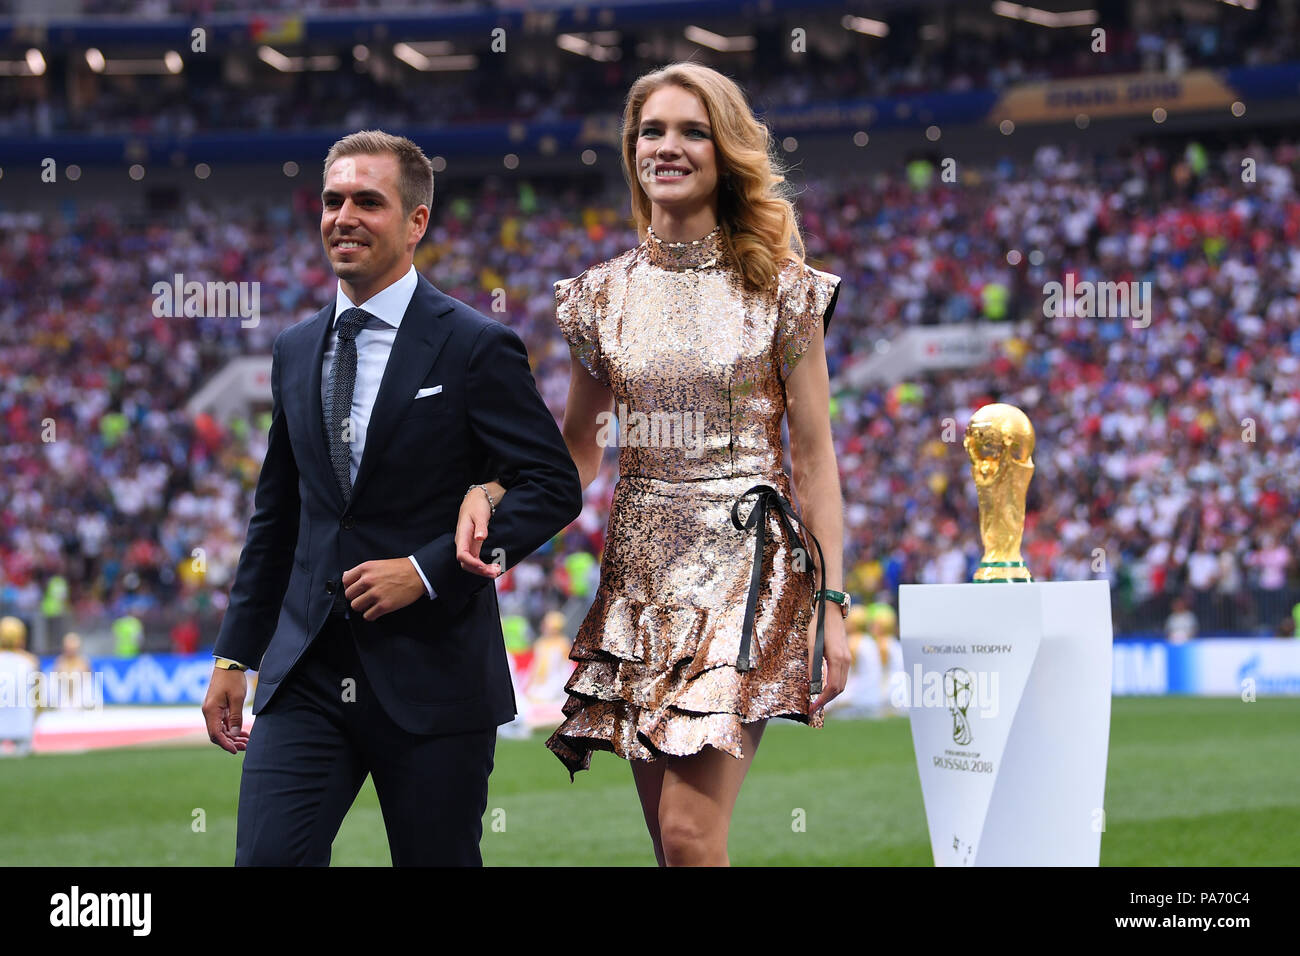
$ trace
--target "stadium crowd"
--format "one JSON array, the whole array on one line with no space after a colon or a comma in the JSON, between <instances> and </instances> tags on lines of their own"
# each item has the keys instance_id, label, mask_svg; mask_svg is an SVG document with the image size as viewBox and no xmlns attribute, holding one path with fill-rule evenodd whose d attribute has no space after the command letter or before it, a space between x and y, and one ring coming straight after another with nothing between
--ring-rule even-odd
<instances>
[{"instance_id":1,"label":"stadium crowd","mask_svg":"<svg viewBox=\"0 0 1300 956\"><path fill-rule=\"evenodd\" d=\"M1024 320L993 364L909 377L898 384L836 389L831 415L845 497L845 581L857 601L894 603L899 583L968 581L980 554L976 505L960 432L976 406L995 399L1024 407L1039 435L1023 552L1036 579L1110 579L1119 631L1160 631L1173 599L1186 599L1205 633L1279 633L1300 595L1295 545L1300 533L1300 148L1291 142L1210 152L1193 143L1175 152L1153 148L1097 159L1045 148L1029 163L967 164L958 183L944 183L925 162L850 179L805 182L797 198L811 262L844 278L827 345L831 373L842 381L884 341L915 325ZM66 581L69 613L141 616L178 608L200 619L221 612L242 544L269 424L267 413L224 423L185 411L186 400L229 359L269 352L276 333L328 302L335 281L319 245L317 197L304 185L282 206L188 201L169 221L134 221L114 205L80 210L68 217L0 211L0 398L6 495L0 506L0 614L38 615L54 578ZM440 288L514 328L528 345L540 391L559 419L566 395L569 352L554 323L553 282L634 245L621 183L601 196L586 187L493 182L442 187L415 265ZM536 626L556 607L580 615L590 598L617 468L612 448L575 524L498 584L504 611ZM189 279L260 282L262 319L249 329L236 318L154 316L152 287L178 273ZM1082 279L1152 283L1151 321L1044 316L1044 284L1069 272ZM1242 158L1254 159L1257 181L1242 182Z\"/></svg>"}]
</instances>

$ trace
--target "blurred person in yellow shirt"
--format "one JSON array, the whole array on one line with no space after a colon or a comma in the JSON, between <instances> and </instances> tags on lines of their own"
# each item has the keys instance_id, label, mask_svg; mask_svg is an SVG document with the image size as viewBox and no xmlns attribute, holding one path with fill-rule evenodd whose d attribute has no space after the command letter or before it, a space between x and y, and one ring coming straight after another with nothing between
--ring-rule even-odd
<instances>
[{"instance_id":1,"label":"blurred person in yellow shirt","mask_svg":"<svg viewBox=\"0 0 1300 956\"><path fill-rule=\"evenodd\" d=\"M573 669L573 663L568 658L572 642L565 633L565 615L559 611L550 611L543 617L541 634L533 646L533 663L526 695L533 706L554 709L558 714L566 699L565 685Z\"/></svg>"},{"instance_id":2,"label":"blurred person in yellow shirt","mask_svg":"<svg viewBox=\"0 0 1300 956\"><path fill-rule=\"evenodd\" d=\"M0 620L0 757L10 756L21 757L30 754L38 707L40 687L40 673L39 660L26 650L26 626L19 618L7 616Z\"/></svg>"},{"instance_id":3,"label":"blurred person in yellow shirt","mask_svg":"<svg viewBox=\"0 0 1300 956\"><path fill-rule=\"evenodd\" d=\"M851 656L851 663L845 690L827 706L827 715L849 719L875 716L882 704L880 697L880 661L870 632L870 613L867 607L853 606L845 621L846 637Z\"/></svg>"},{"instance_id":4,"label":"blurred person in yellow shirt","mask_svg":"<svg viewBox=\"0 0 1300 956\"><path fill-rule=\"evenodd\" d=\"M902 710L894 705L892 691L895 679L904 672L901 642L898 637L898 624L897 613L891 605L880 603L872 606L876 610L870 619L869 627L877 649L881 672L880 681L882 700L881 715L901 714Z\"/></svg>"},{"instance_id":5,"label":"blurred person in yellow shirt","mask_svg":"<svg viewBox=\"0 0 1300 956\"><path fill-rule=\"evenodd\" d=\"M89 659L84 655L80 636L75 632L68 632L62 639L62 651L54 660L50 677L60 689L53 706L61 708L72 707L93 707L95 702L92 692L92 668Z\"/></svg>"}]
</instances>

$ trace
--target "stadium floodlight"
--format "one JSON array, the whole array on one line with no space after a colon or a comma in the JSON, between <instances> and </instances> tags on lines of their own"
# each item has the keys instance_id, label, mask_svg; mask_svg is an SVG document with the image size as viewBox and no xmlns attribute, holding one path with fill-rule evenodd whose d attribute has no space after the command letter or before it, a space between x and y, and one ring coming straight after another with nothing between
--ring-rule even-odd
<instances>
[{"instance_id":1,"label":"stadium floodlight","mask_svg":"<svg viewBox=\"0 0 1300 956\"><path fill-rule=\"evenodd\" d=\"M339 67L339 58L335 55L319 55L307 57L290 57L267 45L258 47L258 58L268 65L280 72L333 71Z\"/></svg>"},{"instance_id":2,"label":"stadium floodlight","mask_svg":"<svg viewBox=\"0 0 1300 956\"><path fill-rule=\"evenodd\" d=\"M1098 22L1099 18L1098 10L1086 9L1072 11L1054 12L1002 0L994 0L991 11L997 15L1051 28L1058 28L1089 25Z\"/></svg>"},{"instance_id":3,"label":"stadium floodlight","mask_svg":"<svg viewBox=\"0 0 1300 956\"><path fill-rule=\"evenodd\" d=\"M417 70L424 71L455 71L472 70L477 67L478 57L469 53L460 55L435 52L443 50L451 51L451 45L442 41L436 41L428 43L417 43L401 42L394 45L393 56Z\"/></svg>"},{"instance_id":4,"label":"stadium floodlight","mask_svg":"<svg viewBox=\"0 0 1300 956\"><path fill-rule=\"evenodd\" d=\"M889 27L885 22L868 18L846 15L841 19L841 24L845 29L868 35L882 38L889 35Z\"/></svg>"},{"instance_id":5,"label":"stadium floodlight","mask_svg":"<svg viewBox=\"0 0 1300 956\"><path fill-rule=\"evenodd\" d=\"M721 35L694 25L690 25L685 28L684 33L685 38L700 45L722 52L738 52L752 50L756 47L756 38L751 35L744 35L729 37Z\"/></svg>"},{"instance_id":6,"label":"stadium floodlight","mask_svg":"<svg viewBox=\"0 0 1300 956\"><path fill-rule=\"evenodd\" d=\"M258 48L257 54L259 59L273 68L281 72L291 72L292 59L269 46L263 45Z\"/></svg>"},{"instance_id":7,"label":"stadium floodlight","mask_svg":"<svg viewBox=\"0 0 1300 956\"><path fill-rule=\"evenodd\" d=\"M577 34L565 33L557 35L556 40L557 46L565 51L588 57L594 60L605 62L620 59L621 51L616 45L619 41L617 32L611 31L602 31L589 35L590 39Z\"/></svg>"},{"instance_id":8,"label":"stadium floodlight","mask_svg":"<svg viewBox=\"0 0 1300 956\"><path fill-rule=\"evenodd\" d=\"M184 61L180 54L173 50L167 51L162 59L117 59L109 61L99 48L88 48L84 55L88 68L96 74L111 75L149 75L178 74L184 70Z\"/></svg>"},{"instance_id":9,"label":"stadium floodlight","mask_svg":"<svg viewBox=\"0 0 1300 956\"><path fill-rule=\"evenodd\" d=\"M399 45L414 51L427 58L433 58L453 55L455 51L454 45L448 41L406 41Z\"/></svg>"}]
</instances>

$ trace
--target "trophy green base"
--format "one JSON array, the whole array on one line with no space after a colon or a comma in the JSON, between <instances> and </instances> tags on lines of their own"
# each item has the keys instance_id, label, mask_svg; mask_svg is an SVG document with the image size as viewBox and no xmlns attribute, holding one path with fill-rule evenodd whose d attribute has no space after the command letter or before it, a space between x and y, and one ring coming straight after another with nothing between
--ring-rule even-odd
<instances>
[{"instance_id":1,"label":"trophy green base","mask_svg":"<svg viewBox=\"0 0 1300 956\"><path fill-rule=\"evenodd\" d=\"M1032 583L1032 578L1024 560L1018 561L981 561L973 578L973 583L1013 583L1017 582Z\"/></svg>"}]
</instances>

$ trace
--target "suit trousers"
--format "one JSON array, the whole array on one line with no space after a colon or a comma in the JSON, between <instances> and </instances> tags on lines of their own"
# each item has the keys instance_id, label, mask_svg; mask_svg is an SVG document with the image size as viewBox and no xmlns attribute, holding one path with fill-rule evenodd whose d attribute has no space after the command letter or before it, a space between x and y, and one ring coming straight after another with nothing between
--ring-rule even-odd
<instances>
[{"instance_id":1,"label":"suit trousers","mask_svg":"<svg viewBox=\"0 0 1300 956\"><path fill-rule=\"evenodd\" d=\"M372 775L386 828L393 865L482 865L479 846L496 741L496 728L448 735L414 735L402 729L387 716L366 678L349 621L332 613L324 628L253 723L244 756L237 818L236 865L329 865L334 838L368 773Z\"/></svg>"}]
</instances>

